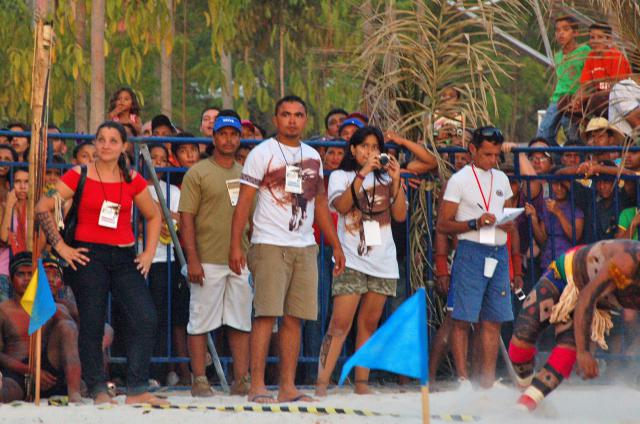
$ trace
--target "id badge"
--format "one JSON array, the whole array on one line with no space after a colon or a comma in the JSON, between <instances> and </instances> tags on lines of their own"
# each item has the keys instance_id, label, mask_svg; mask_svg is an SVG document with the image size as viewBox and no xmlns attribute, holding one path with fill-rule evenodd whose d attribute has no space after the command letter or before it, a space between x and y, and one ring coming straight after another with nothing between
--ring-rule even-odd
<instances>
[{"instance_id":1,"label":"id badge","mask_svg":"<svg viewBox=\"0 0 640 424\"><path fill-rule=\"evenodd\" d=\"M303 194L302 185L302 177L300 167L292 165L286 165L286 171L285 192L297 194Z\"/></svg>"},{"instance_id":2,"label":"id badge","mask_svg":"<svg viewBox=\"0 0 640 424\"><path fill-rule=\"evenodd\" d=\"M226 184L231 204L234 208L237 204L239 195L240 187L240 179L232 179L230 180L226 180Z\"/></svg>"},{"instance_id":3,"label":"id badge","mask_svg":"<svg viewBox=\"0 0 640 424\"><path fill-rule=\"evenodd\" d=\"M363 223L364 233L366 246L377 246L382 244L380 226L378 222L374 220L364 220Z\"/></svg>"},{"instance_id":4,"label":"id badge","mask_svg":"<svg viewBox=\"0 0 640 424\"><path fill-rule=\"evenodd\" d=\"M115 229L117 228L118 220L120 209L120 205L114 202L109 201L105 200L102 205L100 213L98 225L105 227Z\"/></svg>"}]
</instances>

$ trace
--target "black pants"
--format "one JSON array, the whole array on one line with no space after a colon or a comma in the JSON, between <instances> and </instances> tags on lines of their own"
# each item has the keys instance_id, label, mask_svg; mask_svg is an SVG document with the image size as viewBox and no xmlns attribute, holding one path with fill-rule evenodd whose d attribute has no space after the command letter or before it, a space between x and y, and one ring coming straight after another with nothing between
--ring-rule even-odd
<instances>
[{"instance_id":1,"label":"black pants","mask_svg":"<svg viewBox=\"0 0 640 424\"><path fill-rule=\"evenodd\" d=\"M109 291L122 314L126 327L126 333L122 335L125 339L127 359L127 394L133 395L145 392L148 386L149 365L154 346L157 323L156 311L150 294L143 277L136 267L133 247L126 248L96 243L75 242L73 247L85 247L90 250L86 254L91 260L86 266L78 266L76 272L70 271L71 286L76 297L80 317L79 330L79 351L82 368L82 376L92 396L107 390L103 364L102 341Z\"/></svg>"}]
</instances>

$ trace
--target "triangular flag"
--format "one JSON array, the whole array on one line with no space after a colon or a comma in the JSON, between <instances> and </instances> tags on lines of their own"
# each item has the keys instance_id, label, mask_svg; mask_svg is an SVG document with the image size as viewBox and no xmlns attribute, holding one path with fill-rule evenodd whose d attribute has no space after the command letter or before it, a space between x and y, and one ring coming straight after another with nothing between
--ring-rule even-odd
<instances>
[{"instance_id":1,"label":"triangular flag","mask_svg":"<svg viewBox=\"0 0 640 424\"><path fill-rule=\"evenodd\" d=\"M20 304L30 316L28 334L31 335L44 325L56 312L56 307L41 259L39 259L37 268L33 275L31 280L21 299Z\"/></svg>"},{"instance_id":2,"label":"triangular flag","mask_svg":"<svg viewBox=\"0 0 640 424\"><path fill-rule=\"evenodd\" d=\"M353 367L360 366L371 369L379 369L419 379L424 386L428 380L428 366L426 304L426 294L424 288L420 288L417 292L403 303L355 354L348 359L343 368L339 383L342 384Z\"/></svg>"}]
</instances>

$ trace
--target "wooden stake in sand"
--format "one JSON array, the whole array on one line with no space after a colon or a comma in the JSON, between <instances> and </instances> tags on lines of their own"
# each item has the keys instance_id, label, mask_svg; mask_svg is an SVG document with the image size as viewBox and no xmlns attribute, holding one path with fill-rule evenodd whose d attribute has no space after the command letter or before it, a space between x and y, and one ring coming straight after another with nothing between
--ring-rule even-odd
<instances>
[{"instance_id":1,"label":"wooden stake in sand","mask_svg":"<svg viewBox=\"0 0 640 424\"><path fill-rule=\"evenodd\" d=\"M26 240L27 250L33 252L33 270L35 274L40 253L38 239L38 233L35 229L35 205L42 194L44 185L44 176L46 171L49 83L51 65L52 43L53 30L51 24L45 23L42 17L36 17L36 24L34 36L34 58L32 74L32 88L31 105L32 115L31 138L29 160L29 182L27 212L27 235ZM40 395L42 337L40 328L31 336L29 354L29 376L27 380L35 383L33 400L35 404L39 405ZM27 384L27 396L30 400L31 392L31 384Z\"/></svg>"}]
</instances>

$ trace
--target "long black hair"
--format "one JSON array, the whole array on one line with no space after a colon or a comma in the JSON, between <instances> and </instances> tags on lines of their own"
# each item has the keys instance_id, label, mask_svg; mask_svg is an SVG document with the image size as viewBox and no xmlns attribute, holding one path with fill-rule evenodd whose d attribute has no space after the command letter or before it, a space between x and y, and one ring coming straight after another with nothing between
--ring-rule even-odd
<instances>
[{"instance_id":1,"label":"long black hair","mask_svg":"<svg viewBox=\"0 0 640 424\"><path fill-rule=\"evenodd\" d=\"M112 121L104 121L97 129L95 137L98 138L99 133L103 128L107 128L116 129L119 133L121 137L123 144L127 142L127 135L125 129L122 124ZM123 151L118 158L118 165L123 175L125 182L130 183L132 182L131 172L127 164L127 160Z\"/></svg>"},{"instance_id":2,"label":"long black hair","mask_svg":"<svg viewBox=\"0 0 640 424\"><path fill-rule=\"evenodd\" d=\"M358 129L352 136L347 147L345 155L340 165L339 169L346 171L353 171L358 172L362 167L357 161L351 152L351 148L362 144L366 138L372 135L376 137L379 150L382 154L384 150L384 137L381 130L377 127L371 126L365 126ZM377 180L381 182L381 176L384 171L382 170L375 170L374 174Z\"/></svg>"}]
</instances>

